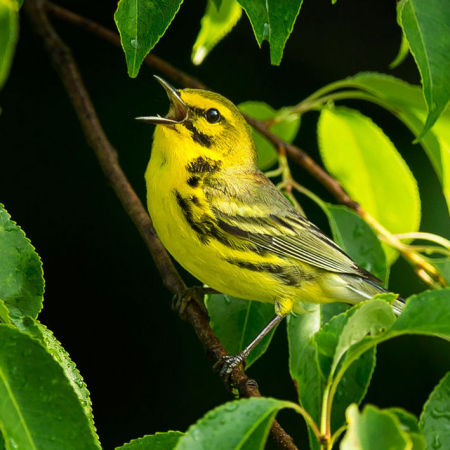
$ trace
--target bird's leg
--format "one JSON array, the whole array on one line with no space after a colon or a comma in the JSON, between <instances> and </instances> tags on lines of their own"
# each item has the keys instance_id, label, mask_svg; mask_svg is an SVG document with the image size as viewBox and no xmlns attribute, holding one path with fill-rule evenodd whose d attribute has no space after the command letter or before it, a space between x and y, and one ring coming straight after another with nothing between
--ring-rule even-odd
<instances>
[{"instance_id":1,"label":"bird's leg","mask_svg":"<svg viewBox=\"0 0 450 450\"><path fill-rule=\"evenodd\" d=\"M218 293L214 289L207 287L197 286L186 288L185 290L174 295L172 302L172 309L182 316L186 308L190 301L196 301L202 309L206 312L206 309L203 300L204 295L209 294Z\"/></svg>"},{"instance_id":2,"label":"bird's leg","mask_svg":"<svg viewBox=\"0 0 450 450\"><path fill-rule=\"evenodd\" d=\"M285 316L276 314L257 336L252 340L248 346L239 353L233 356L225 356L219 361L215 364L214 369L219 369L220 376L226 376L230 374L236 366L244 362L251 352L272 329L280 323Z\"/></svg>"}]
</instances>

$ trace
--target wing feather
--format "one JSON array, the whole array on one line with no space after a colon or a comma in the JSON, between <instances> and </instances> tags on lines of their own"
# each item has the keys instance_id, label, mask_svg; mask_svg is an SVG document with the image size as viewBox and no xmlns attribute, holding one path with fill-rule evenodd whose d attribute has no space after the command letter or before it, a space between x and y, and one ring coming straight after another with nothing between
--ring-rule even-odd
<instances>
[{"instance_id":1,"label":"wing feather","mask_svg":"<svg viewBox=\"0 0 450 450\"><path fill-rule=\"evenodd\" d=\"M226 174L217 175L212 179L206 179L203 188L211 210L219 227L225 232L236 238L246 240L264 250L285 258L291 258L331 272L362 276L370 280L378 281L373 275L361 268L335 243L325 235L313 224L300 214L269 180L260 172L253 173Z\"/></svg>"}]
</instances>

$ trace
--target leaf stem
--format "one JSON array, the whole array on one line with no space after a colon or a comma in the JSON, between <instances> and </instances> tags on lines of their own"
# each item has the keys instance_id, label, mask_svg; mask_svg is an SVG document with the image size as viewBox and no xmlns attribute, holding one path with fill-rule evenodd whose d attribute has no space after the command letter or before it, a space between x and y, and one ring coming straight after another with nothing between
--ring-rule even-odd
<instances>
[{"instance_id":1,"label":"leaf stem","mask_svg":"<svg viewBox=\"0 0 450 450\"><path fill-rule=\"evenodd\" d=\"M325 387L324 392L322 399L321 419L320 430L323 437L323 441L322 444L324 449L328 449L331 438L331 416L332 398L330 398L330 391L332 386L332 382L328 381Z\"/></svg>"},{"instance_id":2,"label":"leaf stem","mask_svg":"<svg viewBox=\"0 0 450 450\"><path fill-rule=\"evenodd\" d=\"M312 417L304 408L299 405L295 404L295 408L303 417L305 421L310 427L318 441L318 442L322 442L323 440L323 436L320 431L317 425Z\"/></svg>"},{"instance_id":3,"label":"leaf stem","mask_svg":"<svg viewBox=\"0 0 450 450\"><path fill-rule=\"evenodd\" d=\"M326 95L312 100L304 100L295 106L290 108L289 112L292 113L302 114L310 110L321 108L325 104L329 102L340 100L344 100L357 99L369 101L371 102L376 101L375 97L365 92L358 90L345 90Z\"/></svg>"},{"instance_id":4,"label":"leaf stem","mask_svg":"<svg viewBox=\"0 0 450 450\"><path fill-rule=\"evenodd\" d=\"M330 447L332 448L342 433L347 429L347 425L345 424L336 430L336 432L332 435L331 439L331 443Z\"/></svg>"},{"instance_id":5,"label":"leaf stem","mask_svg":"<svg viewBox=\"0 0 450 450\"><path fill-rule=\"evenodd\" d=\"M440 245L445 248L450 250L450 241L441 236L430 233L424 232L412 232L408 233L403 233L392 235L396 238L400 240L407 239L417 239L429 241L436 243Z\"/></svg>"},{"instance_id":6,"label":"leaf stem","mask_svg":"<svg viewBox=\"0 0 450 450\"><path fill-rule=\"evenodd\" d=\"M359 206L358 212L363 219L378 233L379 238L401 253L403 256L411 262L418 276L424 280L428 284L430 284L434 288L447 285L445 281L434 266L427 261L424 257L415 251L411 250L408 245L402 243L401 240L396 237L387 230L373 217Z\"/></svg>"}]
</instances>

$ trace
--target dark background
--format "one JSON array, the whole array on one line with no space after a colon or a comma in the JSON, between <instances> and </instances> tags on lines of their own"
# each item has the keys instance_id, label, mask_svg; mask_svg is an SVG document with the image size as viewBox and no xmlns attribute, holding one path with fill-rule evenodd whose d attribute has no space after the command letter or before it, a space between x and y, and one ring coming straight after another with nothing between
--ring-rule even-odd
<instances>
[{"instance_id":1,"label":"dark background","mask_svg":"<svg viewBox=\"0 0 450 450\"><path fill-rule=\"evenodd\" d=\"M231 399L212 370L192 329L170 310L171 296L163 287L145 246L102 174L92 151L87 145L66 93L26 19L22 16L20 37L11 75L0 96L2 111L0 119L0 200L25 231L43 259L46 283L45 305L40 317L67 349L83 374L91 393L98 432L106 449L137 437L157 431L184 430L211 408ZM186 1L169 29L155 49L155 53L203 81L233 101L263 100L275 107L294 104L324 84L365 70L391 73L407 81L419 83L419 75L410 56L396 71L387 69L398 49L401 35L395 19L395 2L386 0L345 0L332 7L329 0L306 0L279 67L270 67L267 46L259 51L247 18L243 17L232 33L216 48L199 69L190 64L190 53L206 3ZM166 112L167 97L152 77L153 72L144 66L137 80L128 78L122 51L73 26L53 20L58 31L72 49L108 137L119 152L121 165L141 198L145 199L144 171L150 154L152 128L133 121L133 117ZM418 415L426 397L450 365L449 346L434 338L402 337L378 348L378 364L366 400L381 407L401 406ZM391 115L372 105L352 102L385 129L418 178L423 204L422 230L450 237L447 211L436 177L420 146L411 144L412 134ZM249 375L256 378L264 395L295 400L295 392L288 374L286 337L282 325L266 355L249 370ZM65 0L58 3L114 29L113 18L116 1ZM393 267L390 288L407 296L426 288L403 260ZM297 142L318 161L315 133L316 112L304 116ZM305 429L301 419L290 412L281 412L280 419L302 448L307 448ZM297 170L296 178L328 201L334 200L304 172ZM301 197L309 217L327 231L328 226L316 207ZM195 283L188 274L183 274L189 283Z\"/></svg>"}]
</instances>

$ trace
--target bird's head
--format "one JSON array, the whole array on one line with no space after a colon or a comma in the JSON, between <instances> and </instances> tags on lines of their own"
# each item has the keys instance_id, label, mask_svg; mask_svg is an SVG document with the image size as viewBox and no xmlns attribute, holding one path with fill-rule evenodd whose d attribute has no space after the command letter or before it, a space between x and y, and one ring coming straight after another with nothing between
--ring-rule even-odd
<instances>
[{"instance_id":1,"label":"bird's head","mask_svg":"<svg viewBox=\"0 0 450 450\"><path fill-rule=\"evenodd\" d=\"M236 166L241 167L254 167L256 160L255 148L249 127L240 112L234 104L219 94L204 90L194 89L177 90L164 80L155 76L165 90L171 103L168 114L164 117L157 116L149 117L138 117L137 120L157 125L155 132L154 146L162 147L166 157L172 159L189 161L199 157L220 161L223 168Z\"/></svg>"}]
</instances>

